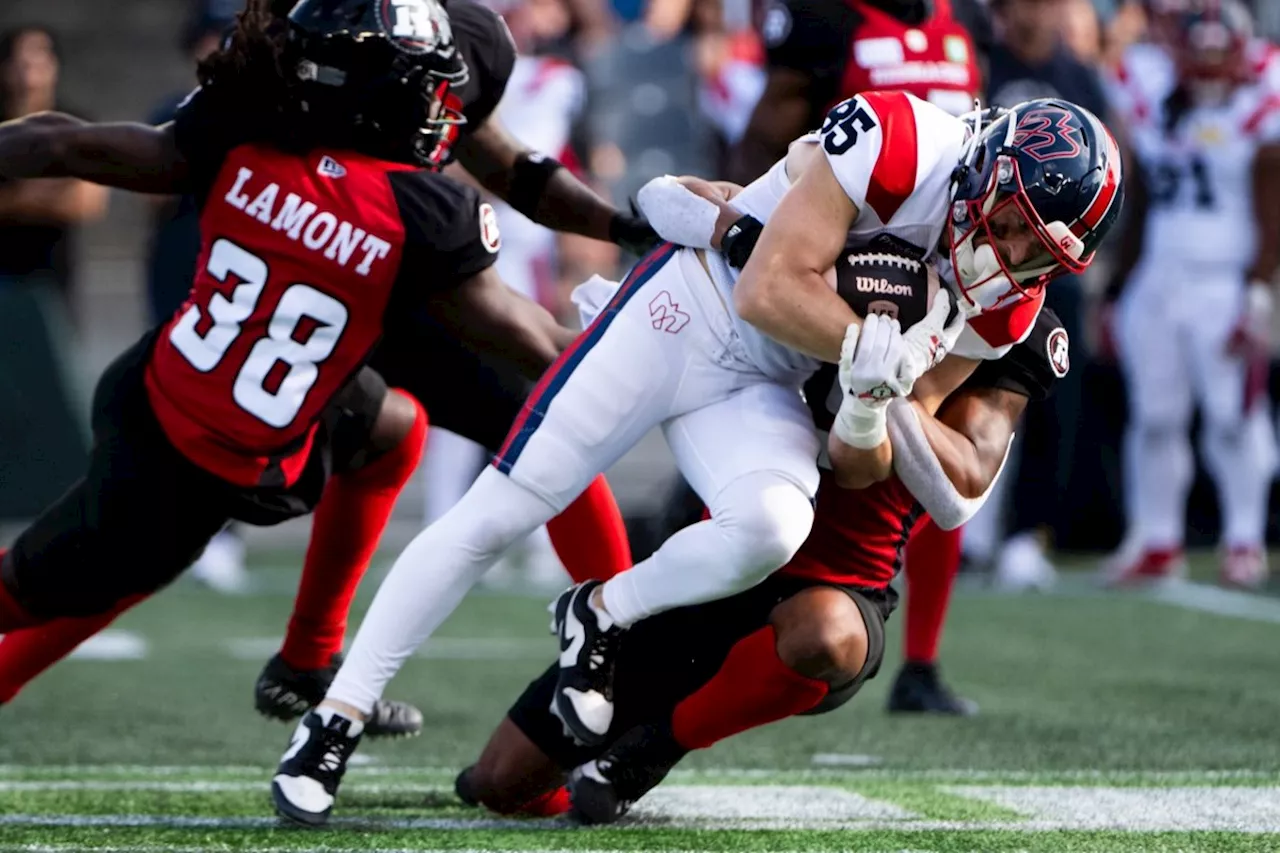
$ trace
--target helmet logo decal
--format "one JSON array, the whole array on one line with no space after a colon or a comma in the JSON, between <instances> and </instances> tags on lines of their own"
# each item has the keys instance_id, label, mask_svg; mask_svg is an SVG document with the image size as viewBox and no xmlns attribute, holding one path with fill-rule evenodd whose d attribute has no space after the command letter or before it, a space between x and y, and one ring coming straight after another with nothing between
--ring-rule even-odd
<instances>
[{"instance_id":1,"label":"helmet logo decal","mask_svg":"<svg viewBox=\"0 0 1280 853\"><path fill-rule=\"evenodd\" d=\"M1013 144L1028 156L1040 163L1077 157L1084 151L1084 140L1080 128L1073 123L1073 115L1068 111L1059 107L1039 106L1020 115Z\"/></svg>"},{"instance_id":2,"label":"helmet logo decal","mask_svg":"<svg viewBox=\"0 0 1280 853\"><path fill-rule=\"evenodd\" d=\"M448 57L455 49L449 20L437 0L381 0L379 5L380 23L397 47L412 53L429 53L438 50Z\"/></svg>"},{"instance_id":3,"label":"helmet logo decal","mask_svg":"<svg viewBox=\"0 0 1280 853\"><path fill-rule=\"evenodd\" d=\"M1050 365L1055 375L1059 378L1065 377L1069 371L1070 364L1069 353L1069 338L1064 328L1058 327L1051 332L1046 342L1046 350Z\"/></svg>"}]
</instances>

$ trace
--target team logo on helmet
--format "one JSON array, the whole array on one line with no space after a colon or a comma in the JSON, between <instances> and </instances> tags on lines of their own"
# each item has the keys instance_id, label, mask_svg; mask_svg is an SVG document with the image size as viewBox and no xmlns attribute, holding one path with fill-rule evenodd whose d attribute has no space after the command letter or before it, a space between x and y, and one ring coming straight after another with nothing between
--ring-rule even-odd
<instances>
[{"instance_id":1,"label":"team logo on helmet","mask_svg":"<svg viewBox=\"0 0 1280 853\"><path fill-rule=\"evenodd\" d=\"M1037 161L1043 163L1058 159L1066 159L1079 156L1085 149L1084 139L1080 128L1075 123L1073 114L1063 108L1052 106L1042 106L1030 110L1019 116L1013 144L1028 156Z\"/></svg>"},{"instance_id":2,"label":"team logo on helmet","mask_svg":"<svg viewBox=\"0 0 1280 853\"><path fill-rule=\"evenodd\" d=\"M380 24L391 37L392 43L406 52L420 54L439 51L447 58L455 49L450 22L441 5L435 0L382 0L379 4Z\"/></svg>"}]
</instances>

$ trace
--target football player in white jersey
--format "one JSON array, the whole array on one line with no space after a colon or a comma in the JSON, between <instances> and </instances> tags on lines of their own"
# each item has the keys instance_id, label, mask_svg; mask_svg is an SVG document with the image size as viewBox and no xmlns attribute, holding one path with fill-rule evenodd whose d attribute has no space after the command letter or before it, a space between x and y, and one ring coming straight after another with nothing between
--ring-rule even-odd
<instances>
[{"instance_id":1,"label":"football player in white jersey","mask_svg":"<svg viewBox=\"0 0 1280 853\"><path fill-rule=\"evenodd\" d=\"M627 627L659 612L733 595L758 583L787 562L806 539L813 521L819 444L799 387L821 364L855 359L862 322L824 277L849 245L941 262L955 296L940 291L927 317L903 334L893 362L873 387L849 387L834 428L843 442L869 450L885 446L887 400L903 395L961 339L970 358L999 357L1030 333L1052 275L1086 268L1121 207L1121 164L1114 140L1093 114L1058 99L1030 102L980 128L904 93L864 94L834 107L821 131L802 138L783 161L733 200L744 216L735 229L766 223L740 277L735 270L734 230L723 239L724 253L708 251L718 210L689 249L666 244L640 261L590 326L539 383L501 453L454 509L410 543L384 581L324 702L303 719L272 783L278 810L297 821L323 823L367 714L389 679L507 547L552 516L651 428L661 426L681 470L711 510L711 518L675 533L653 556L607 582L570 587L553 607L561 648L557 711L575 738L599 744L612 722L612 673L619 640ZM962 310L948 323L953 300Z\"/></svg>"},{"instance_id":2,"label":"football player in white jersey","mask_svg":"<svg viewBox=\"0 0 1280 853\"><path fill-rule=\"evenodd\" d=\"M1268 419L1264 384L1272 318L1272 279L1280 259L1280 87L1276 86L1274 50L1252 37L1250 16L1239 0L1211 0L1170 19L1164 44L1133 46L1112 89L1131 155L1140 163L1142 175L1110 294L1118 299L1113 326L1115 344L1126 378L1131 416L1124 451L1130 543L1105 571L1107 581L1123 584L1178 575L1186 570L1183 555L1185 506L1194 471L1189 435L1194 402L1200 406L1202 453L1217 484L1223 523L1221 581L1254 588L1266 578L1264 539L1268 495L1275 464L1275 435Z\"/></svg>"}]
</instances>

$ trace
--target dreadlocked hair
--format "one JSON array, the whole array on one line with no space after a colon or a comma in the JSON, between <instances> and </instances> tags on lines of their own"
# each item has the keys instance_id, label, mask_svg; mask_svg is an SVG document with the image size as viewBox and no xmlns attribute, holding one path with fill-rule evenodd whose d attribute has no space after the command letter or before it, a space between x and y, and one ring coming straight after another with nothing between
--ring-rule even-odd
<instances>
[{"instance_id":1,"label":"dreadlocked hair","mask_svg":"<svg viewBox=\"0 0 1280 853\"><path fill-rule=\"evenodd\" d=\"M248 122L253 128L251 136L285 149L302 150L313 145L298 114L297 77L287 58L288 22L274 12L272 0L247 0L246 7L237 14L235 25L220 49L198 64L198 80L208 96L235 117L237 122Z\"/></svg>"}]
</instances>

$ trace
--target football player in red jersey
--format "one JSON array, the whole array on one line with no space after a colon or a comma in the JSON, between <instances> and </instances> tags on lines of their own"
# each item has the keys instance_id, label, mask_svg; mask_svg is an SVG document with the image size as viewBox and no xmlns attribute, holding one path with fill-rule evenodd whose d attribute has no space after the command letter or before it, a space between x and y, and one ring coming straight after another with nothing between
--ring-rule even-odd
<instances>
[{"instance_id":1,"label":"football player in red jersey","mask_svg":"<svg viewBox=\"0 0 1280 853\"><path fill-rule=\"evenodd\" d=\"M786 152L787 145L806 130L819 126L827 110L836 102L865 91L902 89L958 115L969 111L983 87L982 60L991 41L991 25L984 6L974 0L773 0L765 14L762 31L768 50L767 86L733 158L731 178L744 184L758 177ZM926 522L912 538L906 559L905 662L889 698L889 710L969 714L977 710L974 704L953 694L939 678L936 657L952 586L960 564L960 531L944 531Z\"/></svg>"},{"instance_id":2,"label":"football player in red jersey","mask_svg":"<svg viewBox=\"0 0 1280 853\"><path fill-rule=\"evenodd\" d=\"M767 50L767 82L744 136L733 156L732 179L745 184L762 174L785 153L788 144L807 130L819 126L828 110L840 101L866 91L903 89L956 115L968 112L982 89L981 58L991 40L990 22L983 5L975 0L773 0L766 10L761 29Z\"/></svg>"},{"instance_id":3,"label":"football player in red jersey","mask_svg":"<svg viewBox=\"0 0 1280 853\"><path fill-rule=\"evenodd\" d=\"M670 611L638 626L642 634L626 636L617 668L618 706L606 747L584 747L565 734L560 719L551 712L556 665L530 684L497 728L477 762L459 775L455 788L462 799L500 813L545 816L571 810L584 823L609 823L619 818L691 750L705 748L729 736L790 716L826 713L843 705L878 671L884 649L884 625L898 598L889 584L900 569L905 539L924 511L917 495L946 517L950 511L936 493L949 485L961 503L982 500L1002 467L1016 423L1028 401L1045 397L1066 370L1066 337L1051 309L1043 310L1031 335L1003 358L953 372L935 371L923 377L894 418L892 454L913 459L899 465L904 474L873 483L863 452L829 436L832 467L823 471L814 527L800 551L787 566L754 589L714 602ZM836 371L833 365L815 377L806 390L819 429L833 422L826 404Z\"/></svg>"},{"instance_id":4,"label":"football player in red jersey","mask_svg":"<svg viewBox=\"0 0 1280 853\"><path fill-rule=\"evenodd\" d=\"M249 4L225 48L201 67L202 84L170 125L90 124L52 113L0 127L0 177L74 176L143 192L194 192L201 202L204 239L196 288L179 313L116 361L100 381L94 404L95 448L88 475L19 537L0 565L0 660L6 696L126 608L173 579L230 517L266 525L317 509L321 528L341 528L345 576L313 608L339 630L325 640L339 645L350 593L368 561L398 493L420 456L427 417L407 394L387 394L384 381L364 364L381 336L422 338L421 322L435 323L441 337L501 355L535 378L573 336L544 311L506 288L490 268L500 241L491 210L473 191L426 170L463 117L448 104L451 87L464 85L470 72L452 42L447 16L433 0L388 5L299 3L284 26L261 1ZM378 708L388 734L421 725L416 709L390 702ZM142 562L133 554L136 541L150 544Z\"/></svg>"}]
</instances>

